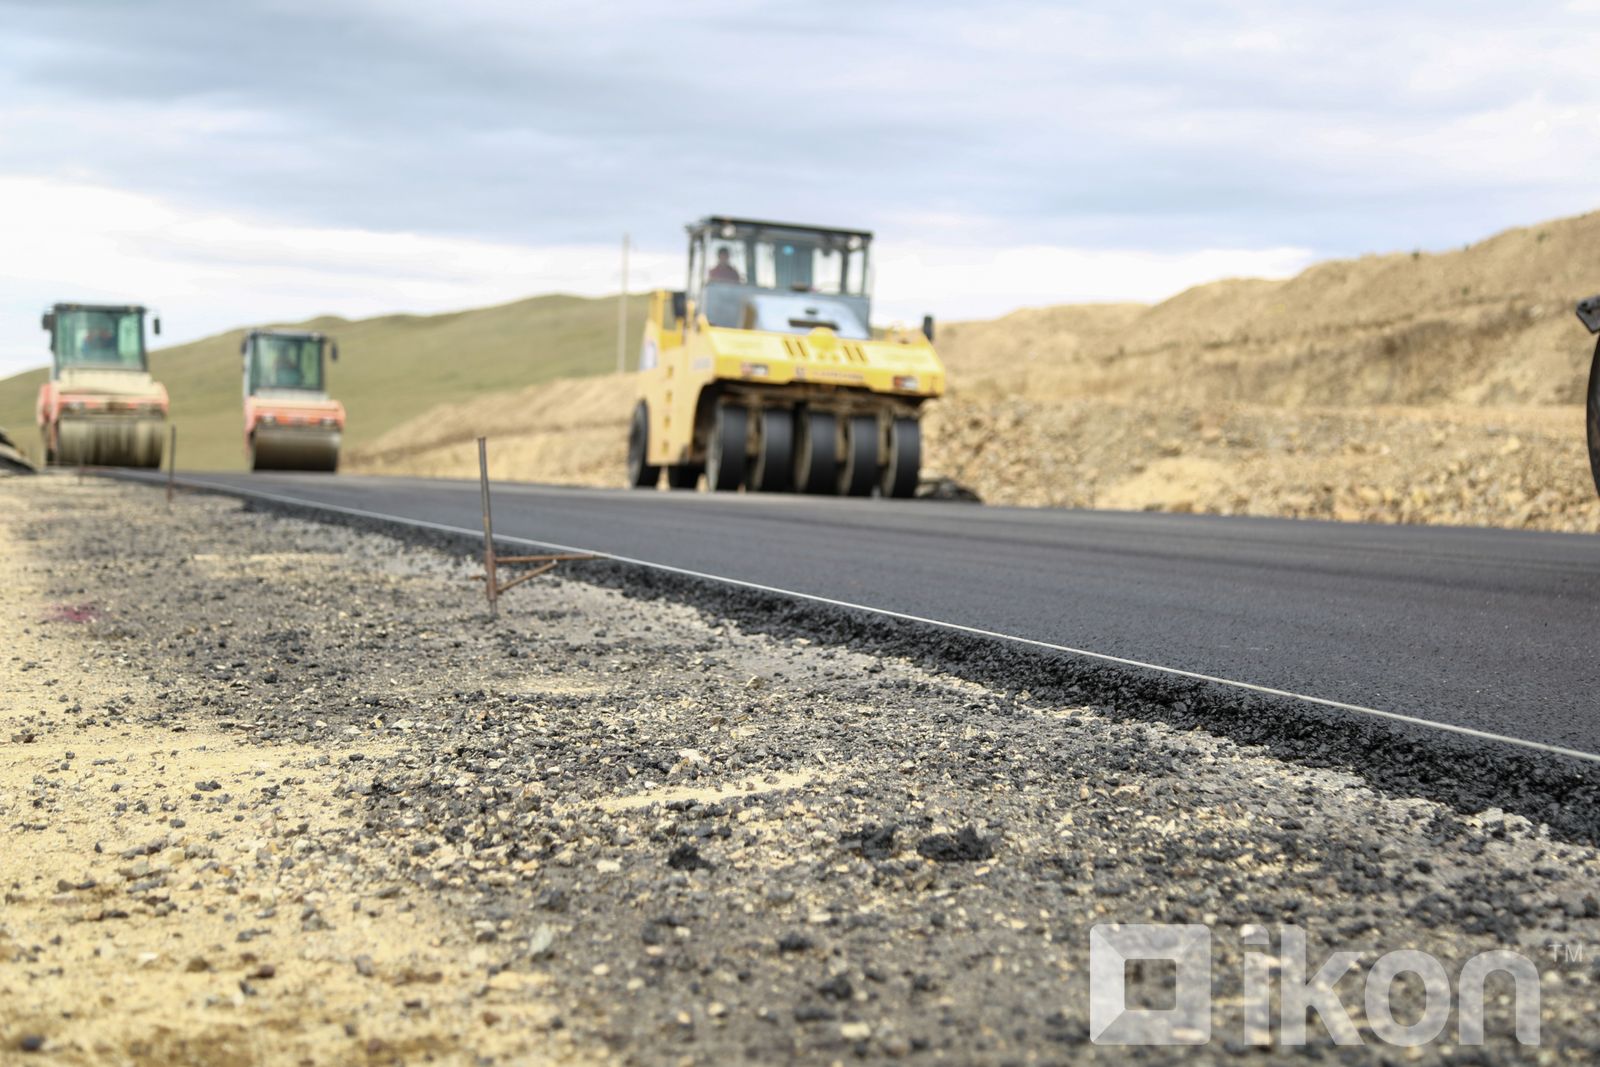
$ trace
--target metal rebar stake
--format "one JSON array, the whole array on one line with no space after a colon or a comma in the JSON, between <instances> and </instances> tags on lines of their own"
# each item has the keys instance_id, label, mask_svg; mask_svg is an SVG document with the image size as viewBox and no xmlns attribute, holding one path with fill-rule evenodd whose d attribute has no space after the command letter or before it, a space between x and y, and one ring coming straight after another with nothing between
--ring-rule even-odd
<instances>
[{"instance_id":1,"label":"metal rebar stake","mask_svg":"<svg viewBox=\"0 0 1600 1067\"><path fill-rule=\"evenodd\" d=\"M169 459L168 476L166 490L166 502L169 508L173 500L175 485L176 449L176 427L174 423L170 428Z\"/></svg>"},{"instance_id":2,"label":"metal rebar stake","mask_svg":"<svg viewBox=\"0 0 1600 1067\"><path fill-rule=\"evenodd\" d=\"M477 440L480 470L480 479L484 536L484 554L486 577L486 592L491 617L497 617L497 595L499 591L496 572L496 562L493 542L492 521L486 447L486 437L479 436Z\"/></svg>"}]
</instances>

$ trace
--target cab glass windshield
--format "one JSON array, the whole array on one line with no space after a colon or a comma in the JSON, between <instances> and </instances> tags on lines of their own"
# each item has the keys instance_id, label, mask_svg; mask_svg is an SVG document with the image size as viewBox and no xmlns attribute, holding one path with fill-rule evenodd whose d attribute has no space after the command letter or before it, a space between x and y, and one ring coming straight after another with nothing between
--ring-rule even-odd
<instances>
[{"instance_id":1,"label":"cab glass windshield","mask_svg":"<svg viewBox=\"0 0 1600 1067\"><path fill-rule=\"evenodd\" d=\"M858 237L825 233L780 235L760 232L730 236L711 236L707 243L705 283L743 285L778 291L856 296L867 296L867 243Z\"/></svg>"},{"instance_id":2,"label":"cab glass windshield","mask_svg":"<svg viewBox=\"0 0 1600 1067\"><path fill-rule=\"evenodd\" d=\"M119 310L68 310L57 312L55 318L55 353L59 366L93 366L145 370L145 356L142 325L142 312Z\"/></svg>"},{"instance_id":3,"label":"cab glass windshield","mask_svg":"<svg viewBox=\"0 0 1600 1067\"><path fill-rule=\"evenodd\" d=\"M322 391L322 342L320 338L257 336L255 343L252 389L286 389Z\"/></svg>"},{"instance_id":4,"label":"cab glass windshield","mask_svg":"<svg viewBox=\"0 0 1600 1067\"><path fill-rule=\"evenodd\" d=\"M829 247L799 239L753 241L755 256L754 284L762 288L799 292L851 295L863 295L860 266L850 270L851 258L859 263L864 257L860 251Z\"/></svg>"}]
</instances>

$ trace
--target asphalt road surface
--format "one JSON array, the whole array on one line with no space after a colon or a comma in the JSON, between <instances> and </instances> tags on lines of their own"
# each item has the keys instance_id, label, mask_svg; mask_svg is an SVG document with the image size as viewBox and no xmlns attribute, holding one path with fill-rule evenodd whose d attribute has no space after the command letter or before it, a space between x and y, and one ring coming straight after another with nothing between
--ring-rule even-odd
<instances>
[{"instance_id":1,"label":"asphalt road surface","mask_svg":"<svg viewBox=\"0 0 1600 1067\"><path fill-rule=\"evenodd\" d=\"M494 486L495 534L582 549L1308 696L1600 755L1600 536L1464 528L1378 526L1285 520L992 507L928 502L578 489L499 483ZM186 482L481 531L477 482L328 475L206 473L180 476Z\"/></svg>"}]
</instances>

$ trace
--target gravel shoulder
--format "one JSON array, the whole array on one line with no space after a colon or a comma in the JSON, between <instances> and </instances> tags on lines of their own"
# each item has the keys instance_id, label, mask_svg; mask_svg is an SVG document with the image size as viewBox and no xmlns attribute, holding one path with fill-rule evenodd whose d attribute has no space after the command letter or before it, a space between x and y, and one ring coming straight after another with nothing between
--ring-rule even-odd
<instances>
[{"instance_id":1,"label":"gravel shoulder","mask_svg":"<svg viewBox=\"0 0 1600 1067\"><path fill-rule=\"evenodd\" d=\"M881 1060L971 1063L1282 1060L1285 1051L1253 1047L1239 1008L1247 927L1305 929L1313 967L1335 950L1355 950L1364 968L1389 949L1423 948L1456 973L1468 957L1497 948L1525 953L1541 970L1542 1062L1592 1062L1599 1050L1594 958L1600 944L1600 858L1518 815L1463 810L1212 735L998 686L816 637L762 631L690 606L552 574L516 589L489 621L469 562L382 535L253 511L225 498L181 495L169 511L150 488L54 476L0 481L0 605L9 633L0 665L0 847L11 858L0 930L0 1057L68 1063L590 1062L685 1063ZM1216 1035L1205 1049L1119 1048L1089 1043L1088 930L1101 922L1208 923L1213 929ZM1505 1062L1534 1056L1510 1041L1509 998L1496 991L1482 1050L1435 1043L1405 1055L1421 1062ZM1395 984L1396 1015L1416 1007L1419 988ZM1360 985L1336 987L1364 1029ZM1313 1021L1310 1053L1340 1055Z\"/></svg>"}]
</instances>

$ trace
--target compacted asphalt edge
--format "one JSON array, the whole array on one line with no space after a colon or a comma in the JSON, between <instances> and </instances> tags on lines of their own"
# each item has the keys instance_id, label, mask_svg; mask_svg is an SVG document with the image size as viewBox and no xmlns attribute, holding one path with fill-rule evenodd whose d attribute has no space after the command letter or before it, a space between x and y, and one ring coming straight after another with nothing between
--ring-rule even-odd
<instances>
[{"instance_id":1,"label":"compacted asphalt edge","mask_svg":"<svg viewBox=\"0 0 1600 1067\"><path fill-rule=\"evenodd\" d=\"M990 686L1043 698L1095 702L1105 714L1209 731L1302 764L1348 769L1382 790L1432 799L1469 814L1496 808L1544 822L1559 838L1600 845L1600 755L1588 752L1106 654L618 555L589 548L497 532L496 546L594 553L599 559L564 565L565 577L620 589L631 596L682 601L755 631L817 639L909 660ZM380 512L182 474L175 483L181 490L222 494L269 510L380 531L458 554L482 557L483 530ZM165 476L118 470L105 473L151 485ZM468 483L440 483L458 492Z\"/></svg>"}]
</instances>

